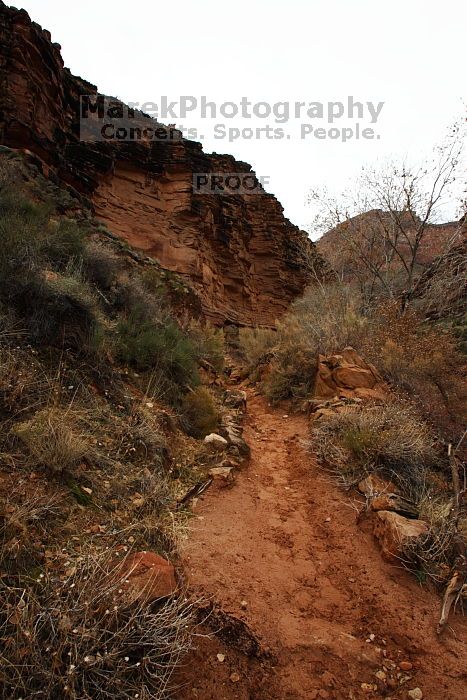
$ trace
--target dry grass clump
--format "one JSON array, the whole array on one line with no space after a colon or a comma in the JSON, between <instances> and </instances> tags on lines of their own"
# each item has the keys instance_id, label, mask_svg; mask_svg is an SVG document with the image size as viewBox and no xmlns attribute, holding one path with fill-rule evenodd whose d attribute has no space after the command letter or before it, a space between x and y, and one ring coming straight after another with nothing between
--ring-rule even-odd
<instances>
[{"instance_id":1,"label":"dry grass clump","mask_svg":"<svg viewBox=\"0 0 467 700\"><path fill-rule=\"evenodd\" d=\"M444 519L434 521L430 520L430 513L424 510L422 517L428 524L429 528L427 533L405 543L400 555L402 563L413 572L422 583L429 578L435 585L444 586L452 574L454 564L458 556L459 551L456 543L462 540L462 536L454 528L448 513ZM464 547L467 540L464 534Z\"/></svg>"},{"instance_id":2,"label":"dry grass clump","mask_svg":"<svg viewBox=\"0 0 467 700\"><path fill-rule=\"evenodd\" d=\"M32 572L40 561L40 553L34 543L38 538L42 539L47 537L47 531L61 523L66 512L61 494L56 491L45 493L37 488L33 489L26 495L14 487L0 501L0 567L4 574Z\"/></svg>"},{"instance_id":3,"label":"dry grass clump","mask_svg":"<svg viewBox=\"0 0 467 700\"><path fill-rule=\"evenodd\" d=\"M4 697L13 698L27 697L66 698L73 700L114 698L118 700L141 699L161 700L169 696L172 672L190 646L192 633L192 605L182 596L152 603L144 602L144 595L131 605L122 595L116 555L94 549L80 554L63 576L47 570L25 586L5 578L0 584L0 636L2 640L2 664L1 679Z\"/></svg>"},{"instance_id":4,"label":"dry grass clump","mask_svg":"<svg viewBox=\"0 0 467 700\"><path fill-rule=\"evenodd\" d=\"M454 546L454 533L447 522L437 526L430 526L429 531L416 538L407 540L399 556L403 564L414 573L421 583L429 579L435 584L441 586L447 583L456 556Z\"/></svg>"},{"instance_id":5,"label":"dry grass clump","mask_svg":"<svg viewBox=\"0 0 467 700\"><path fill-rule=\"evenodd\" d=\"M111 448L113 458L120 461L136 462L140 465L148 463L152 469L160 469L167 456L166 439L160 424L158 413L137 405L133 407L129 415L124 418L114 422L114 431L115 441Z\"/></svg>"},{"instance_id":6,"label":"dry grass clump","mask_svg":"<svg viewBox=\"0 0 467 700\"><path fill-rule=\"evenodd\" d=\"M122 269L122 260L109 247L97 242L89 242L85 247L82 254L82 260L81 264L84 277L90 282L95 285L101 290L107 291L112 287Z\"/></svg>"},{"instance_id":7,"label":"dry grass clump","mask_svg":"<svg viewBox=\"0 0 467 700\"><path fill-rule=\"evenodd\" d=\"M438 492L433 489L427 490L419 501L419 518L428 523L429 531L420 537L406 543L401 556L403 563L416 573L421 580L428 578L437 585L445 585L452 574L453 566L459 554L459 543L462 550L467 545L467 513L462 512L456 524L453 517L454 499L444 491Z\"/></svg>"},{"instance_id":8,"label":"dry grass clump","mask_svg":"<svg viewBox=\"0 0 467 700\"><path fill-rule=\"evenodd\" d=\"M322 417L313 424L312 431L313 444L322 462L347 486L353 485L372 472L380 471L396 482L400 487L403 493L418 500L424 494L429 469L436 465L437 455L434 445L435 439L427 425L422 421L410 405L392 401L380 406L347 406L339 413Z\"/></svg>"},{"instance_id":9,"label":"dry grass clump","mask_svg":"<svg viewBox=\"0 0 467 700\"><path fill-rule=\"evenodd\" d=\"M28 420L16 425L14 429L14 433L26 447L28 452L27 464L31 467L44 467L55 473L72 472L70 471L93 453L88 438L77 430L79 426L79 419L75 413L70 411L66 412L57 407L51 407L40 410Z\"/></svg>"},{"instance_id":10,"label":"dry grass clump","mask_svg":"<svg viewBox=\"0 0 467 700\"><path fill-rule=\"evenodd\" d=\"M20 333L16 333L5 325L2 338L2 324L0 318L0 419L2 426L0 444L7 438L8 426L15 419L20 419L21 413L28 412L42 405L49 392L49 377L34 355L24 347L23 339ZM16 344L7 342L12 339Z\"/></svg>"}]
</instances>

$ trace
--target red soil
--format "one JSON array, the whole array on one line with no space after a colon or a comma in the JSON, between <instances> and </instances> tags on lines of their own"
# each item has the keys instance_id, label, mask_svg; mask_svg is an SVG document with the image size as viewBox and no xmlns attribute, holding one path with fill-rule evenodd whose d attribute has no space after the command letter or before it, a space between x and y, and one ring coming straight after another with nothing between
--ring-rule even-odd
<instances>
[{"instance_id":1,"label":"red soil","mask_svg":"<svg viewBox=\"0 0 467 700\"><path fill-rule=\"evenodd\" d=\"M303 416L283 416L284 411L273 409L250 391L245 436L252 449L251 460L231 488L209 491L197 504L184 556L191 587L202 593L233 620L243 620L262 648L254 657L232 629L223 642L218 636L200 637L197 649L191 654L177 681L183 685L177 696L178 700L288 700L322 698L353 700L382 697L405 700L409 689L422 688L424 700L463 700L467 695L467 635L462 615L452 616L451 626L441 639L435 633L440 604L437 594L420 587L412 575L382 560L368 524L359 526L351 498L327 479L301 442L307 438L307 419ZM401 686L397 677L400 661L414 665ZM389 684L374 677L387 666ZM376 684L379 690L362 690L361 683ZM222 628L219 618L214 618L211 627ZM217 654L225 655L224 661L218 661Z\"/></svg>"}]
</instances>

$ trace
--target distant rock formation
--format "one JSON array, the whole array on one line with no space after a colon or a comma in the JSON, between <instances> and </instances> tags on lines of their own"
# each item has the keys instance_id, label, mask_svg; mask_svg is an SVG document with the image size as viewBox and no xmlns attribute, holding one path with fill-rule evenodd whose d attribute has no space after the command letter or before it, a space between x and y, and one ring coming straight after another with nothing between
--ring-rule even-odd
<instances>
[{"instance_id":1,"label":"distant rock formation","mask_svg":"<svg viewBox=\"0 0 467 700\"><path fill-rule=\"evenodd\" d=\"M350 281L354 278L355 266L360 264L352 242L356 242L356 249L361 251L370 250L372 244L359 241L378 241L378 236L371 233L380 231L379 238L382 248L385 235L384 228L391 229L391 214L380 210L370 210L352 217L326 232L316 243L317 249L334 268L345 281ZM417 255L417 270L419 274L429 267L434 260L444 252L447 242L454 238L456 234L460 234L460 222L455 221L439 224L428 224L424 233ZM408 213L401 212L399 218L409 238L415 235L415 227L419 222ZM397 248L402 257L409 261L411 254L407 241L401 236ZM402 267L402 263L398 256L394 256L394 268ZM373 243L374 248L373 252L377 251L377 246Z\"/></svg>"},{"instance_id":2,"label":"distant rock formation","mask_svg":"<svg viewBox=\"0 0 467 700\"><path fill-rule=\"evenodd\" d=\"M24 10L9 8L0 0L0 143L12 148L27 149L40 157L50 175L71 186L92 202L97 216L116 234L160 261L164 267L184 275L200 297L206 316L216 323L230 322L242 325L272 325L311 280L310 266L302 261L313 259L314 274L328 277L329 268L305 233L289 222L275 197L263 191L253 194L199 194L192 191L192 173L219 172L250 173L251 167L227 155L204 154L200 143L184 139L162 141L116 142L82 142L79 137L79 108L81 95L97 95L97 88L64 68L59 45L51 42L51 34L32 21Z\"/></svg>"}]
</instances>

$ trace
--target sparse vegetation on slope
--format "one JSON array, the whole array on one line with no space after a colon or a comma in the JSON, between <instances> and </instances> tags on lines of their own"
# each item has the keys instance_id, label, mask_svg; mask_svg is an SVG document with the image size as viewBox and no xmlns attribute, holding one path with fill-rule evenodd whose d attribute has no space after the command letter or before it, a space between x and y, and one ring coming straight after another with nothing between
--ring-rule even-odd
<instances>
[{"instance_id":1,"label":"sparse vegetation on slope","mask_svg":"<svg viewBox=\"0 0 467 700\"><path fill-rule=\"evenodd\" d=\"M167 698L173 669L190 645L193 630L190 601L185 600L182 581L178 581L180 595L173 596L170 588L155 600L125 600L117 568L134 552L154 553L175 562L186 515L177 500L195 483L204 477L215 459L197 439L218 425L219 415L211 389L200 386L199 363L221 369L222 340L216 331L176 314L171 302L188 295L183 283L150 261L144 263L98 226L76 198L59 196L44 178L13 153L0 155L0 563L0 636L2 640L1 696L7 698L31 697L36 694L49 698Z\"/></svg>"}]
</instances>

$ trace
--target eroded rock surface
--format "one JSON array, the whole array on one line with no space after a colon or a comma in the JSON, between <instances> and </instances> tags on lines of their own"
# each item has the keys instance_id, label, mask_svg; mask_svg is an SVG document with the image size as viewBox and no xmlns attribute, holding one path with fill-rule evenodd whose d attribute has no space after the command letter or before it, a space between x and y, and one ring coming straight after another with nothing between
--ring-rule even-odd
<instances>
[{"instance_id":1,"label":"eroded rock surface","mask_svg":"<svg viewBox=\"0 0 467 700\"><path fill-rule=\"evenodd\" d=\"M382 378L374 366L366 361L351 347L347 347L339 354L328 356L319 355L317 372L313 394L316 403L322 401L335 398L383 400L385 396L385 386Z\"/></svg>"},{"instance_id":2,"label":"eroded rock surface","mask_svg":"<svg viewBox=\"0 0 467 700\"><path fill-rule=\"evenodd\" d=\"M177 588L174 567L170 562L153 552L145 551L131 554L122 562L119 573L123 581L122 585L126 598L131 602L142 600L147 603L173 595Z\"/></svg>"},{"instance_id":3,"label":"eroded rock surface","mask_svg":"<svg viewBox=\"0 0 467 700\"><path fill-rule=\"evenodd\" d=\"M383 511L379 511L375 513L374 527L374 533L381 547L383 556L388 560L397 559L405 546L415 541L421 536L428 532L428 527L426 521L409 519L395 512Z\"/></svg>"}]
</instances>

